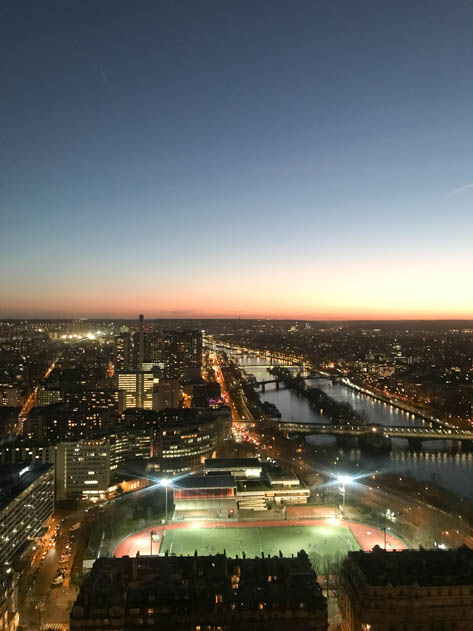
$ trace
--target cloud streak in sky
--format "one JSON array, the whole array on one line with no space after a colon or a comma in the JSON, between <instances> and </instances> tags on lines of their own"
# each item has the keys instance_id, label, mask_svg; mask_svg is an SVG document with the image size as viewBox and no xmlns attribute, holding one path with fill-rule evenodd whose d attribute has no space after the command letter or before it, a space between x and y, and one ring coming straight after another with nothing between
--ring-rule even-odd
<instances>
[{"instance_id":1,"label":"cloud streak in sky","mask_svg":"<svg viewBox=\"0 0 473 631\"><path fill-rule=\"evenodd\" d=\"M470 183L462 186L458 188L454 189L447 194L446 197L449 198L467 190L473 188L473 182Z\"/></svg>"}]
</instances>

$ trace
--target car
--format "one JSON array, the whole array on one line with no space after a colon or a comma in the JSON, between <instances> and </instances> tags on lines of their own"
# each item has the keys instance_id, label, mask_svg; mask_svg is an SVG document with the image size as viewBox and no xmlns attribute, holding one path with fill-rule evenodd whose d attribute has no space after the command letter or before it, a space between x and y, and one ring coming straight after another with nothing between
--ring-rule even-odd
<instances>
[{"instance_id":1,"label":"car","mask_svg":"<svg viewBox=\"0 0 473 631\"><path fill-rule=\"evenodd\" d=\"M58 586L62 584L64 580L64 578L63 576L59 574L52 580L52 585L54 586Z\"/></svg>"}]
</instances>

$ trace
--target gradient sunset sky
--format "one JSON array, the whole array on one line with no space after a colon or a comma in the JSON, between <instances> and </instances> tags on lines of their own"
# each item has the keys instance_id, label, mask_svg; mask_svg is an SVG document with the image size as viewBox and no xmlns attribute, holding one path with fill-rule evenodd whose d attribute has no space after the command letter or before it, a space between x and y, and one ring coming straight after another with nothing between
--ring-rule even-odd
<instances>
[{"instance_id":1,"label":"gradient sunset sky","mask_svg":"<svg viewBox=\"0 0 473 631\"><path fill-rule=\"evenodd\" d=\"M128 316L143 313L148 317L198 316L326 318L473 318L473 3L468 0L174 0L166 2L155 0L3 0L0 10L1 87L0 168L0 316Z\"/></svg>"}]
</instances>

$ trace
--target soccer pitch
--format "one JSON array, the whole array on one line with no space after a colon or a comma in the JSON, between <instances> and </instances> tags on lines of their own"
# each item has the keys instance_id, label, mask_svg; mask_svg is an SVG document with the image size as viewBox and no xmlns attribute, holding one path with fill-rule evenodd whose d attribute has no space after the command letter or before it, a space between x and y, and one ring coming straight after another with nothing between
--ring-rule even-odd
<instances>
[{"instance_id":1,"label":"soccer pitch","mask_svg":"<svg viewBox=\"0 0 473 631\"><path fill-rule=\"evenodd\" d=\"M199 555L206 555L226 552L228 557L242 556L243 551L249 557L261 556L262 552L268 556L279 555L280 550L284 556L296 555L299 550L304 549L314 563L319 562L323 557L344 555L351 550L359 550L360 546L348 527L340 526L325 525L321 526L266 527L204 528L194 527L166 530L160 549L160 554L193 555L196 550Z\"/></svg>"}]
</instances>

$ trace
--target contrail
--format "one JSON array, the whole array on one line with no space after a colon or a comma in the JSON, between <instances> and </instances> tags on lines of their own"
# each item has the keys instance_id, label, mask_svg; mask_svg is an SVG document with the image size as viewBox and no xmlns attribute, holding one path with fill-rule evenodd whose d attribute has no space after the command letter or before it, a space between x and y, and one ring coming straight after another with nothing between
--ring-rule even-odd
<instances>
[{"instance_id":1,"label":"contrail","mask_svg":"<svg viewBox=\"0 0 473 631\"><path fill-rule=\"evenodd\" d=\"M449 192L446 196L448 198L467 190L473 188L473 182L470 183L465 185L464 185Z\"/></svg>"}]
</instances>

